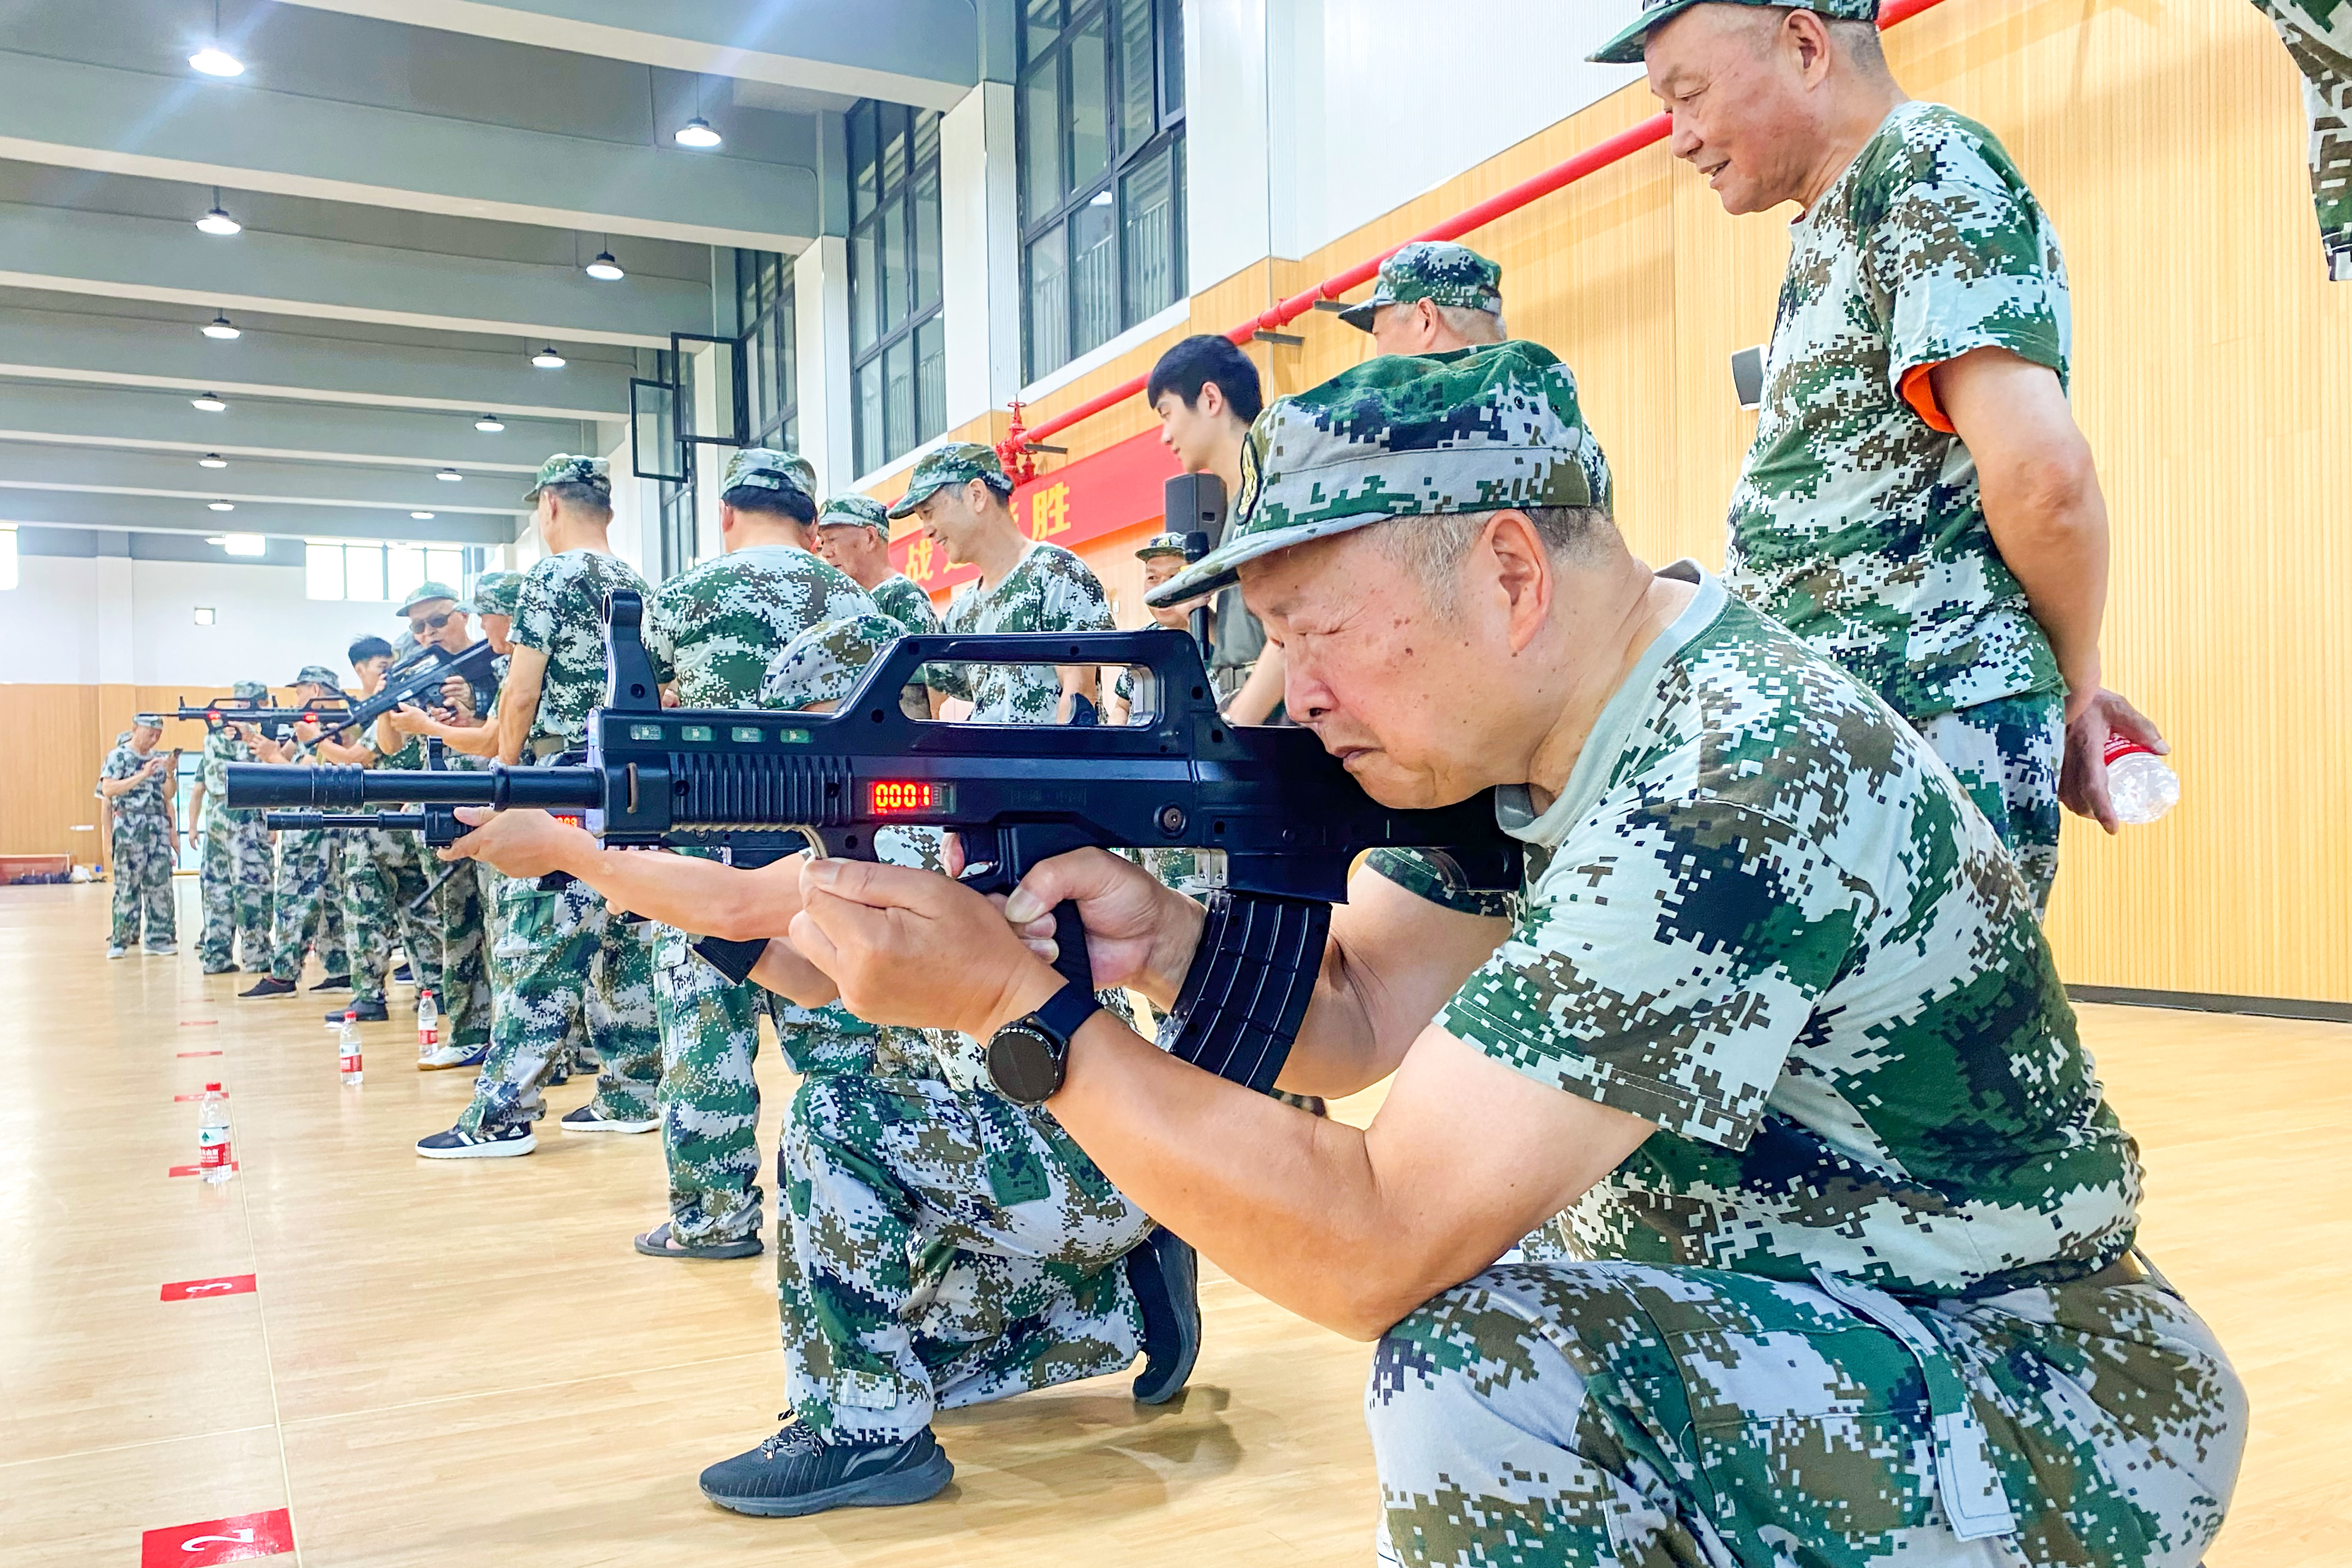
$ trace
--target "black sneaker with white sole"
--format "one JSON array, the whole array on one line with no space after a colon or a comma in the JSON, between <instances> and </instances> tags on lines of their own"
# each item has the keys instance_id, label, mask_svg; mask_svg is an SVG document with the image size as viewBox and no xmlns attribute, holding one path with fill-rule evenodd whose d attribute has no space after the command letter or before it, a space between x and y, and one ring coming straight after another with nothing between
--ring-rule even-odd
<instances>
[{"instance_id":1,"label":"black sneaker with white sole","mask_svg":"<svg viewBox=\"0 0 2352 1568\"><path fill-rule=\"evenodd\" d=\"M382 999L373 1001L356 1000L345 1006L331 1010L323 1016L327 1024L340 1026L346 1012L355 1013L358 1022L383 1022L389 1019L388 1008Z\"/></svg>"},{"instance_id":2,"label":"black sneaker with white sole","mask_svg":"<svg viewBox=\"0 0 2352 1568\"><path fill-rule=\"evenodd\" d=\"M459 1159L512 1157L530 1154L536 1147L535 1131L528 1121L510 1123L479 1131L454 1129L419 1140L415 1147L419 1156L431 1159Z\"/></svg>"},{"instance_id":3,"label":"black sneaker with white sole","mask_svg":"<svg viewBox=\"0 0 2352 1568\"><path fill-rule=\"evenodd\" d=\"M753 1449L704 1469L699 1479L704 1496L718 1506L740 1513L773 1517L801 1516L840 1507L904 1505L928 1500L951 1480L954 1468L927 1426L904 1442L879 1444L823 1438L789 1415L782 1429Z\"/></svg>"},{"instance_id":4,"label":"black sneaker with white sole","mask_svg":"<svg viewBox=\"0 0 2352 1568\"><path fill-rule=\"evenodd\" d=\"M351 975L347 973L326 975L308 989L314 992L335 990L348 990L352 988Z\"/></svg>"},{"instance_id":5,"label":"black sneaker with white sole","mask_svg":"<svg viewBox=\"0 0 2352 1568\"><path fill-rule=\"evenodd\" d=\"M592 1101L563 1115L559 1124L563 1131L634 1134L652 1131L659 1126L658 1118L629 1119L608 1118L599 1114L595 1103Z\"/></svg>"},{"instance_id":6,"label":"black sneaker with white sole","mask_svg":"<svg viewBox=\"0 0 2352 1568\"><path fill-rule=\"evenodd\" d=\"M1198 1303L1197 1258L1194 1249L1161 1226L1124 1258L1130 1285L1135 1289L1145 1328L1145 1366L1132 1384L1134 1398L1142 1405L1156 1405L1173 1398L1182 1389L1198 1357L1202 1325Z\"/></svg>"},{"instance_id":7,"label":"black sneaker with white sole","mask_svg":"<svg viewBox=\"0 0 2352 1568\"><path fill-rule=\"evenodd\" d=\"M266 975L253 986L238 994L240 999L246 999L278 996L293 994L298 988L292 981L280 981L272 976Z\"/></svg>"}]
</instances>

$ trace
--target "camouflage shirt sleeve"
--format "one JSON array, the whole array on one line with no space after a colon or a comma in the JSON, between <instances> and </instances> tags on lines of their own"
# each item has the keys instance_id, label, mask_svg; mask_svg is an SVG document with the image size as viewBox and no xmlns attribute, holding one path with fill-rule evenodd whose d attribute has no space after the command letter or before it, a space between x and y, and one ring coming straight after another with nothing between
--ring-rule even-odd
<instances>
[{"instance_id":1,"label":"camouflage shirt sleeve","mask_svg":"<svg viewBox=\"0 0 2352 1568\"><path fill-rule=\"evenodd\" d=\"M528 573L519 592L516 610L510 620L509 640L518 647L530 648L545 653L551 652L561 622L553 587L553 572L544 569L557 557L550 557L536 565Z\"/></svg>"},{"instance_id":2,"label":"camouflage shirt sleeve","mask_svg":"<svg viewBox=\"0 0 2352 1568\"><path fill-rule=\"evenodd\" d=\"M1854 945L1868 892L1825 864L1821 845L1779 820L1719 798L1633 799L1619 809L1597 813L1572 830L1533 886L1508 940L1462 987L1437 1020L1448 1031L1535 1079L1654 1122L1672 1133L1738 1152L1752 1138L1786 1058Z\"/></svg>"},{"instance_id":3,"label":"camouflage shirt sleeve","mask_svg":"<svg viewBox=\"0 0 2352 1568\"><path fill-rule=\"evenodd\" d=\"M684 579L673 576L651 595L642 624L642 639L657 683L667 686L677 680L677 650L679 639L681 607L676 587Z\"/></svg>"},{"instance_id":4,"label":"camouflage shirt sleeve","mask_svg":"<svg viewBox=\"0 0 2352 1568\"><path fill-rule=\"evenodd\" d=\"M1456 868L1417 850L1383 848L1371 851L1363 861L1363 869L1379 876L1419 898L1459 913L1503 919L1511 915L1511 897L1505 893L1475 890L1467 887Z\"/></svg>"}]
</instances>

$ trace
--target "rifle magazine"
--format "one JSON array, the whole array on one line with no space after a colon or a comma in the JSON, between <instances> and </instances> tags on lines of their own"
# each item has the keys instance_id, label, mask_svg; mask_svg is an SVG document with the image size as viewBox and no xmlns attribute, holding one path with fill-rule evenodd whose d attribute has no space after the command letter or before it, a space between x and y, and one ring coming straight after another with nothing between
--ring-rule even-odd
<instances>
[{"instance_id":1,"label":"rifle magazine","mask_svg":"<svg viewBox=\"0 0 2352 1568\"><path fill-rule=\"evenodd\" d=\"M1207 899L1207 919L1194 960L1162 1027L1171 1055L1263 1093L1273 1089L1314 992L1328 932L1332 908L1325 902L1215 889Z\"/></svg>"}]
</instances>

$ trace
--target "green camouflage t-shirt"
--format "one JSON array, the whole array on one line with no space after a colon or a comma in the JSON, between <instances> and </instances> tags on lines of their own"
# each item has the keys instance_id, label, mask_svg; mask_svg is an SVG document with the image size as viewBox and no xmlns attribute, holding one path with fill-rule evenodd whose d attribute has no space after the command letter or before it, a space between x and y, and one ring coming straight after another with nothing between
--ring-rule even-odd
<instances>
[{"instance_id":1,"label":"green camouflage t-shirt","mask_svg":"<svg viewBox=\"0 0 2352 1568\"><path fill-rule=\"evenodd\" d=\"M112 798L111 807L116 822L127 825L149 819L160 825L167 819L165 791L175 784L168 752L159 747L143 757L125 741L112 747L102 767L101 779L110 781L132 778L152 761L161 757L167 764L142 784ZM208 795L215 785L208 770L205 775Z\"/></svg>"},{"instance_id":2,"label":"green camouflage t-shirt","mask_svg":"<svg viewBox=\"0 0 2352 1568\"><path fill-rule=\"evenodd\" d=\"M1811 212L1797 220L1769 350L1758 429L1731 502L1726 584L1916 720L2060 684L2054 659L1986 524L1973 458L1935 408L1926 373L1978 348L1998 345L2067 377L2071 320L2064 265L2053 226L2008 156L1989 131L1942 105L1914 101L1898 106Z\"/></svg>"},{"instance_id":3,"label":"green camouflage t-shirt","mask_svg":"<svg viewBox=\"0 0 2352 1568\"><path fill-rule=\"evenodd\" d=\"M1536 815L1524 789L1500 792L1497 816L1530 853L1509 936L1439 1016L1442 1027L1533 1079L1657 1123L1660 1130L1564 1216L1584 1255L1803 1279L1816 1268L1872 1286L1940 1297L2072 1279L2112 1262L2131 1242L2141 1184L2134 1145L2106 1105L2026 891L1989 824L1910 728L1851 679L1685 562L1665 574L1700 583L1694 603L1649 649L1601 715L1560 796Z\"/></svg>"},{"instance_id":4,"label":"green camouflage t-shirt","mask_svg":"<svg viewBox=\"0 0 2352 1568\"><path fill-rule=\"evenodd\" d=\"M908 635L923 635L939 630L940 617L929 596L914 582L901 574L895 574L870 590L870 596L880 610L901 626Z\"/></svg>"},{"instance_id":5,"label":"green camouflage t-shirt","mask_svg":"<svg viewBox=\"0 0 2352 1568\"><path fill-rule=\"evenodd\" d=\"M208 730L200 756L197 778L205 792L205 816L210 822L215 812L225 812L226 766L233 763L251 763L257 759L249 744L234 737L230 729L225 726ZM249 813L238 811L229 815L241 819Z\"/></svg>"},{"instance_id":6,"label":"green camouflage t-shirt","mask_svg":"<svg viewBox=\"0 0 2352 1568\"><path fill-rule=\"evenodd\" d=\"M1013 570L991 588L975 587L953 602L941 618L940 631L955 635L1114 630L1116 623L1099 580L1077 556L1056 544L1034 542ZM1060 698L1059 678L1052 665L932 665L925 668L925 680L934 690L974 703L969 721L983 723L1054 723Z\"/></svg>"},{"instance_id":7,"label":"green camouflage t-shirt","mask_svg":"<svg viewBox=\"0 0 2352 1568\"><path fill-rule=\"evenodd\" d=\"M854 579L807 551L780 544L739 549L688 570L664 583L653 596L644 638L657 679L677 684L681 703L688 708L724 709L760 706L761 687L774 657L795 637L820 624L872 611L872 603Z\"/></svg>"},{"instance_id":8,"label":"green camouflage t-shirt","mask_svg":"<svg viewBox=\"0 0 2352 1568\"><path fill-rule=\"evenodd\" d=\"M553 736L573 743L583 739L585 715L602 702L606 679L602 606L608 592L619 587L648 593L642 577L628 564L604 552L577 550L542 558L527 572L511 621L511 640L517 647L537 649L548 655L532 737Z\"/></svg>"}]
</instances>

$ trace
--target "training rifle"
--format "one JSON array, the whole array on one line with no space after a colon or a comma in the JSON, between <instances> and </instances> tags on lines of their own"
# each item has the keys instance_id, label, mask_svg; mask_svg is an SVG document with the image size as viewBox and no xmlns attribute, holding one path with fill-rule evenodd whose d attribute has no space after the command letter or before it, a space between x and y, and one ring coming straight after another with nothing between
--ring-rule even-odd
<instances>
[{"instance_id":1,"label":"training rifle","mask_svg":"<svg viewBox=\"0 0 2352 1568\"><path fill-rule=\"evenodd\" d=\"M296 708L289 708L223 702L201 706L185 704L184 700L177 709L158 713L155 717L218 723L252 725L271 741L287 739L297 723L322 724L330 719L341 721L347 710L334 705L334 700Z\"/></svg>"},{"instance_id":2,"label":"training rifle","mask_svg":"<svg viewBox=\"0 0 2352 1568\"><path fill-rule=\"evenodd\" d=\"M326 730L336 736L354 728L365 730L386 713L411 702L426 709L446 706L437 697L443 684L452 675L463 678L476 689L493 688L493 648L485 638L455 654L427 645L388 671L383 685L372 696L355 703Z\"/></svg>"},{"instance_id":3,"label":"training rifle","mask_svg":"<svg viewBox=\"0 0 2352 1568\"><path fill-rule=\"evenodd\" d=\"M886 647L833 713L665 709L641 640L642 597L622 589L606 599L607 695L587 719L584 764L446 772L229 764L226 775L228 805L271 810L272 829L411 828L439 847L471 831L455 816L457 806L536 807L578 818L607 845L722 848L738 866L769 861L815 842L832 856L873 859L879 829L926 826L959 833L968 862L963 880L984 892L1009 892L1036 863L1083 846L1198 850L1210 913L1201 950L1169 1019L1177 1055L1238 1081L1270 1088L1312 994L1335 902L1358 856L1380 847L1421 849L1467 889L1505 890L1518 886L1519 845L1498 829L1490 792L1436 810L1393 809L1376 804L1306 729L1229 725L1219 713L1196 643L1178 631L902 637ZM1137 670L1132 722L1124 726L988 725L911 720L897 695L925 664L1125 665ZM1069 903L1055 910L1061 973L1091 984L1083 926ZM695 949L735 981L747 977L767 943L701 940ZM339 815L381 803L420 805L414 813Z\"/></svg>"}]
</instances>

